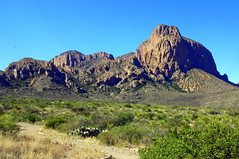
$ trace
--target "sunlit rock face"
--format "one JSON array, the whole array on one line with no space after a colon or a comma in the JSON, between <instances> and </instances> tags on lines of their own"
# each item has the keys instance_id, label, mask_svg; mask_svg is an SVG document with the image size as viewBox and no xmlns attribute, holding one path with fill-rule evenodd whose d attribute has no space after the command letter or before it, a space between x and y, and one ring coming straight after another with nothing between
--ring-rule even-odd
<instances>
[{"instance_id":1,"label":"sunlit rock face","mask_svg":"<svg viewBox=\"0 0 239 159\"><path fill-rule=\"evenodd\" d=\"M216 65L213 58L211 53L204 46L199 43L192 40L186 38L181 35L177 27L164 25L158 25L152 33L148 40L142 43L138 48L136 52L136 57L138 58L142 65L150 67L153 70L157 70L164 75L169 78L174 77L180 75L181 72L185 72L193 68L201 69L216 76L219 76L219 72L217 70Z\"/></svg>"},{"instance_id":2,"label":"sunlit rock face","mask_svg":"<svg viewBox=\"0 0 239 159\"><path fill-rule=\"evenodd\" d=\"M113 55L109 54L108 54L105 52L100 52L89 55L85 55L80 52L73 50L71 51L67 51L63 53L58 56L57 56L51 60L55 66L60 67L64 67L68 66L76 68L86 68L91 66L92 65L99 63L104 60L112 60L114 59Z\"/></svg>"}]
</instances>

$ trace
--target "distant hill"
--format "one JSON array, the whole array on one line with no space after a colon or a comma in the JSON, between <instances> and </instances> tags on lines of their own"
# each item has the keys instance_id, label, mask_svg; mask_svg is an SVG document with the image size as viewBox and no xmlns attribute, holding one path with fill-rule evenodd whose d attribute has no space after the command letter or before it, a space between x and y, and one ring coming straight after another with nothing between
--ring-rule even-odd
<instances>
[{"instance_id":1,"label":"distant hill","mask_svg":"<svg viewBox=\"0 0 239 159\"><path fill-rule=\"evenodd\" d=\"M220 75L217 69L211 52L199 43L184 37L180 33L176 26L159 25L154 30L148 40L144 41L138 48L135 53L131 53L115 58L110 54L103 52L96 53L89 55L84 55L83 53L73 50L65 52L55 57L49 61L42 61L29 58L25 58L17 62L11 63L5 70L0 72L0 96L26 97L47 98L62 98L84 100L117 101L122 102L136 102L150 104L181 105L192 106L235 107L239 106L239 90L237 86L229 82L226 75Z\"/></svg>"}]
</instances>

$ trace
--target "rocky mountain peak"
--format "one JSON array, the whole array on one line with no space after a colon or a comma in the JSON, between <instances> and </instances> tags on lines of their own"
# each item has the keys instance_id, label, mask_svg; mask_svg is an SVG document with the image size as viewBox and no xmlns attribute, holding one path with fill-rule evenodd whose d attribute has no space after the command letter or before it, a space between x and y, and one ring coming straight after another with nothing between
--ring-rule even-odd
<instances>
[{"instance_id":1,"label":"rocky mountain peak","mask_svg":"<svg viewBox=\"0 0 239 159\"><path fill-rule=\"evenodd\" d=\"M74 55L79 55L84 56L84 54L76 50L71 50L64 52L59 55L69 54Z\"/></svg>"},{"instance_id":2,"label":"rocky mountain peak","mask_svg":"<svg viewBox=\"0 0 239 159\"><path fill-rule=\"evenodd\" d=\"M196 68L201 69L216 76L219 76L214 60L211 53L204 46L199 43L189 39L182 37L177 27L164 25L158 25L154 30L151 35L149 39L142 43L138 48L136 52L136 56L142 64L148 67L152 70L159 70L161 74L168 78L177 78L181 72L185 73L191 69Z\"/></svg>"},{"instance_id":3,"label":"rocky mountain peak","mask_svg":"<svg viewBox=\"0 0 239 159\"><path fill-rule=\"evenodd\" d=\"M26 68L31 67L32 69L36 67L45 67L49 64L48 63L47 61L40 60L36 60L32 58L24 58L18 61L19 62L14 62L8 65L8 66L5 70L5 71L9 71L17 69L22 69Z\"/></svg>"},{"instance_id":4,"label":"rocky mountain peak","mask_svg":"<svg viewBox=\"0 0 239 159\"><path fill-rule=\"evenodd\" d=\"M161 25L160 25L156 26L156 27L152 33L151 37L153 38L160 37L168 36L181 37L181 35L177 27L175 26Z\"/></svg>"},{"instance_id":5,"label":"rocky mountain peak","mask_svg":"<svg viewBox=\"0 0 239 159\"><path fill-rule=\"evenodd\" d=\"M57 56L50 61L56 66L59 67L71 66L69 67L77 67L79 62L83 61L84 59L84 54L82 54L82 53L75 50L69 50L71 51L67 51L62 53L58 56Z\"/></svg>"},{"instance_id":6,"label":"rocky mountain peak","mask_svg":"<svg viewBox=\"0 0 239 159\"><path fill-rule=\"evenodd\" d=\"M106 53L106 52L103 51L101 52L96 53L89 55L84 56L87 58L85 59L97 59L102 58L109 59L113 60L114 58L115 57L111 54Z\"/></svg>"},{"instance_id":7,"label":"rocky mountain peak","mask_svg":"<svg viewBox=\"0 0 239 159\"><path fill-rule=\"evenodd\" d=\"M10 80L20 78L26 78L34 76L34 75L40 73L38 74L44 73L45 69L49 64L47 61L40 60L36 60L32 58L24 58L18 61L19 62L14 62L8 65L4 72L6 72L7 75Z\"/></svg>"}]
</instances>

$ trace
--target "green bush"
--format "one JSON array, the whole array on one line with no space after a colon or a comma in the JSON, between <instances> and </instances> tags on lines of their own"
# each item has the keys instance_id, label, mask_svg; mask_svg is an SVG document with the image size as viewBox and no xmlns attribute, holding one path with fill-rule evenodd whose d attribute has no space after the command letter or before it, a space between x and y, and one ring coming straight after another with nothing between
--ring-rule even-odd
<instances>
[{"instance_id":1,"label":"green bush","mask_svg":"<svg viewBox=\"0 0 239 159\"><path fill-rule=\"evenodd\" d=\"M4 109L2 105L0 105L0 115L4 114Z\"/></svg>"},{"instance_id":2,"label":"green bush","mask_svg":"<svg viewBox=\"0 0 239 159\"><path fill-rule=\"evenodd\" d=\"M28 106L30 107L26 107L24 110L24 112L29 113L39 113L40 112L40 108L39 108L35 106Z\"/></svg>"},{"instance_id":3,"label":"green bush","mask_svg":"<svg viewBox=\"0 0 239 159\"><path fill-rule=\"evenodd\" d=\"M12 103L10 102L4 102L2 105L5 110L9 110L13 109Z\"/></svg>"},{"instance_id":4,"label":"green bush","mask_svg":"<svg viewBox=\"0 0 239 159\"><path fill-rule=\"evenodd\" d=\"M103 143L107 145L114 145L118 144L120 139L119 138L119 134L118 136L117 131L116 129L118 128L113 128L111 131L103 132L98 136L98 139Z\"/></svg>"},{"instance_id":5,"label":"green bush","mask_svg":"<svg viewBox=\"0 0 239 159\"><path fill-rule=\"evenodd\" d=\"M133 113L129 112L119 112L121 113L117 113L115 116L112 124L115 126L122 126L127 124L133 121L134 117L135 117Z\"/></svg>"},{"instance_id":6,"label":"green bush","mask_svg":"<svg viewBox=\"0 0 239 159\"><path fill-rule=\"evenodd\" d=\"M39 115L35 113L31 114L27 114L26 119L27 117L27 120L31 123L35 123L36 121L40 121L41 120Z\"/></svg>"},{"instance_id":7,"label":"green bush","mask_svg":"<svg viewBox=\"0 0 239 159\"><path fill-rule=\"evenodd\" d=\"M9 134L7 133L13 134L19 132L20 128L19 127L14 120L14 117L10 116L6 114L2 115L0 115L0 131L4 134Z\"/></svg>"},{"instance_id":8,"label":"green bush","mask_svg":"<svg viewBox=\"0 0 239 159\"><path fill-rule=\"evenodd\" d=\"M163 120L163 119L167 118L167 115L164 113L158 113L157 117L158 117L159 120Z\"/></svg>"},{"instance_id":9,"label":"green bush","mask_svg":"<svg viewBox=\"0 0 239 159\"><path fill-rule=\"evenodd\" d=\"M139 152L142 159L148 159L171 158L175 158L173 159L182 158L195 158L199 159L204 158L239 158L239 128L234 128L224 123L215 122L208 125L204 124L205 125L197 125L192 128L188 126L185 126L181 128L175 128L170 131L166 136L162 136L157 139L153 147L141 149Z\"/></svg>"},{"instance_id":10,"label":"green bush","mask_svg":"<svg viewBox=\"0 0 239 159\"><path fill-rule=\"evenodd\" d=\"M94 112L96 113L92 113L91 116L90 124L86 125L87 126L91 125L89 126L99 127L97 128L104 130L102 129L107 129L111 128L113 124L111 123L115 121L108 113L98 112Z\"/></svg>"},{"instance_id":11,"label":"green bush","mask_svg":"<svg viewBox=\"0 0 239 159\"><path fill-rule=\"evenodd\" d=\"M128 125L117 127L115 127L109 131L101 133L98 138L101 142L107 145L117 145L138 144L143 143L145 138L147 135L147 130L144 129L144 128L137 126L130 124L132 125Z\"/></svg>"},{"instance_id":12,"label":"green bush","mask_svg":"<svg viewBox=\"0 0 239 159\"><path fill-rule=\"evenodd\" d=\"M67 121L67 119L63 117L57 117L52 119L51 119L47 121L46 121L45 125L47 128L51 128L56 129L60 124L68 122Z\"/></svg>"}]
</instances>

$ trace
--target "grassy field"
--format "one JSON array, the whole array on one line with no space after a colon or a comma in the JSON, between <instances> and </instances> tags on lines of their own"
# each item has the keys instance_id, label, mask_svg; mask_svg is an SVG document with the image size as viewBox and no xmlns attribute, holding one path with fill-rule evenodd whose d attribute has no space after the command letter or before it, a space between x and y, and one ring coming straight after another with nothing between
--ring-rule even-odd
<instances>
[{"instance_id":1,"label":"grassy field","mask_svg":"<svg viewBox=\"0 0 239 159\"><path fill-rule=\"evenodd\" d=\"M11 147L16 151L13 147L25 142L26 145L31 143L27 143L20 136L18 141L13 140L11 136L18 136L19 128L15 122L24 122L35 123L45 125L46 128L50 128L69 135L82 138L91 137L96 137L102 144L120 147L135 147L140 148L139 153L141 158L239 158L239 109L216 108L187 107L173 106L145 105L121 103L79 102L81 101L53 100L29 99L5 98L0 98L0 119L1 141L0 147L2 154L12 155L23 154L22 151L27 151L19 149L19 152L12 152ZM54 154L62 149L54 146L52 151L50 148L47 153L45 148L39 148L40 152L32 150L31 152L37 152L36 156L42 154L51 154L55 159ZM6 147L3 143L7 139L13 143ZM46 141L34 141L29 140L29 142L37 142L39 146Z\"/></svg>"}]
</instances>

